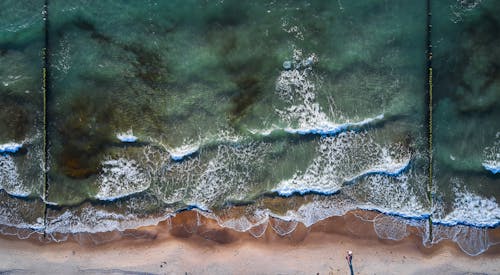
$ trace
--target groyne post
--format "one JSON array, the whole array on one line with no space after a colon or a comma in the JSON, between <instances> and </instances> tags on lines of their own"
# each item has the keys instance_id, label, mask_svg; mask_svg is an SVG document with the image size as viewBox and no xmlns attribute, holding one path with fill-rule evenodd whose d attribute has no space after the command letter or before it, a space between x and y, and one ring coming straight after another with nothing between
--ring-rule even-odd
<instances>
[{"instance_id":1,"label":"groyne post","mask_svg":"<svg viewBox=\"0 0 500 275\"><path fill-rule=\"evenodd\" d=\"M49 50L49 33L48 0L45 0L43 8L42 13L44 24L44 46L42 50L43 65L42 70L42 81L43 103L43 152L44 156L43 165L43 192L42 197L44 204L44 228L43 232L44 238L46 237L47 217L47 205L46 201L48 194L48 172L49 166L48 141L48 137L47 133L48 129L48 124L47 99L49 91L49 70L50 64L49 59L50 55Z\"/></svg>"},{"instance_id":2,"label":"groyne post","mask_svg":"<svg viewBox=\"0 0 500 275\"><path fill-rule=\"evenodd\" d=\"M427 117L428 129L427 127L428 150L428 172L427 195L431 210L431 214L428 219L429 233L428 239L432 241L432 223L433 201L433 195L432 195L434 187L433 186L433 85L432 56L432 23L431 0L427 0L426 9L427 13L426 28L426 42L427 50L426 55L427 59L426 64L426 73L427 77L426 86L427 102L428 108Z\"/></svg>"}]
</instances>

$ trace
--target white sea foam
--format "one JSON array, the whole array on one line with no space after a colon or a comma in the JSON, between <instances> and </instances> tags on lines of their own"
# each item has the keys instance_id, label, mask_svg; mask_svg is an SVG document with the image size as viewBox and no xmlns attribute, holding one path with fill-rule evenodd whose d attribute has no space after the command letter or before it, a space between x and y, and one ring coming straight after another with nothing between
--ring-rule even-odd
<instances>
[{"instance_id":1,"label":"white sea foam","mask_svg":"<svg viewBox=\"0 0 500 275\"><path fill-rule=\"evenodd\" d=\"M26 197L31 193L29 189L24 186L13 157L9 155L0 155L0 189L4 189L8 194L15 196L22 197Z\"/></svg>"},{"instance_id":2,"label":"white sea foam","mask_svg":"<svg viewBox=\"0 0 500 275\"><path fill-rule=\"evenodd\" d=\"M374 229L378 237L384 239L397 240L395 241L401 240L410 235L407 229L407 222L403 219L382 214L376 217L373 222L374 224Z\"/></svg>"},{"instance_id":3,"label":"white sea foam","mask_svg":"<svg viewBox=\"0 0 500 275\"><path fill-rule=\"evenodd\" d=\"M195 210L202 215L208 218L215 220L221 227L228 228L241 232L247 232L251 230L262 226L266 226L269 219L269 211L267 210L256 209L256 210L252 212L249 216L242 216L233 218L231 217L226 219L222 219L222 218L210 212L198 210Z\"/></svg>"},{"instance_id":4,"label":"white sea foam","mask_svg":"<svg viewBox=\"0 0 500 275\"><path fill-rule=\"evenodd\" d=\"M320 105L316 102L315 85L310 79L312 72L309 67L303 70L296 68L292 70L286 70L282 71L276 82L276 90L278 94L283 100L291 105L283 110L276 109L276 111L282 119L290 125L298 124L300 129L323 128L319 126L330 124L327 116L322 110Z\"/></svg>"},{"instance_id":5,"label":"white sea foam","mask_svg":"<svg viewBox=\"0 0 500 275\"><path fill-rule=\"evenodd\" d=\"M0 144L0 153L14 153L16 152L23 147L23 144L12 142L8 142L10 143Z\"/></svg>"},{"instance_id":6,"label":"white sea foam","mask_svg":"<svg viewBox=\"0 0 500 275\"><path fill-rule=\"evenodd\" d=\"M265 129L264 130L260 129L249 129L248 131L253 135L268 136L272 134L272 133L276 131L282 130L284 130L275 125L274 124L271 128Z\"/></svg>"},{"instance_id":7,"label":"white sea foam","mask_svg":"<svg viewBox=\"0 0 500 275\"><path fill-rule=\"evenodd\" d=\"M171 149L172 150L169 150L170 155L173 160L178 161L183 159L189 156L194 154L199 151L199 145L183 145L183 146Z\"/></svg>"},{"instance_id":8,"label":"white sea foam","mask_svg":"<svg viewBox=\"0 0 500 275\"><path fill-rule=\"evenodd\" d=\"M482 0L457 0L455 4L451 5L450 4L451 13L452 15L450 19L455 23L457 23L463 21L465 17L467 17L475 8L481 4Z\"/></svg>"},{"instance_id":9,"label":"white sea foam","mask_svg":"<svg viewBox=\"0 0 500 275\"><path fill-rule=\"evenodd\" d=\"M24 75L9 75L5 78L3 79L6 79L2 81L3 86L7 87L12 84L14 84L19 81L26 77L22 76Z\"/></svg>"},{"instance_id":10,"label":"white sea foam","mask_svg":"<svg viewBox=\"0 0 500 275\"><path fill-rule=\"evenodd\" d=\"M333 216L343 216L349 211L357 209L356 202L346 198L331 197L327 199L319 199L300 206L298 210L289 210L284 214L278 214L274 213L268 209L257 209L252 213L247 213L251 216L243 216L236 218L230 218L224 220L210 212L197 210L200 214L206 217L217 221L220 226L233 229L242 232L249 232L256 237L260 237L263 233L269 224L276 233L282 236L288 235L294 231L299 223L301 223L308 227L320 221ZM366 221L372 222L376 233L382 239L401 240L409 235L407 228L408 225L417 226L423 226L422 222L404 219L400 217L380 214L374 218ZM268 219L271 217L276 219Z\"/></svg>"},{"instance_id":11,"label":"white sea foam","mask_svg":"<svg viewBox=\"0 0 500 275\"><path fill-rule=\"evenodd\" d=\"M371 174L383 174L391 176L396 176L402 173L406 169L407 169L410 164L410 157L408 154L408 158L398 159L394 159L388 152L387 148L381 148L381 156L382 162L374 165L364 170L357 175L350 178L346 178L345 181L353 181L360 177Z\"/></svg>"},{"instance_id":12,"label":"white sea foam","mask_svg":"<svg viewBox=\"0 0 500 275\"><path fill-rule=\"evenodd\" d=\"M192 187L188 204L191 205L196 205L203 209L208 209L214 202L221 201L221 197L225 200L242 200L250 189L253 183L252 178L255 174L256 170L264 164L262 156L269 148L269 144L253 142L249 144L236 146L224 145L218 145L216 156L207 163L198 179Z\"/></svg>"},{"instance_id":13,"label":"white sea foam","mask_svg":"<svg viewBox=\"0 0 500 275\"><path fill-rule=\"evenodd\" d=\"M494 174L500 173L500 133L499 131L496 135L496 139L497 139L492 146L488 147L485 148L483 152L484 157L484 161L482 164L484 168L490 171Z\"/></svg>"},{"instance_id":14,"label":"white sea foam","mask_svg":"<svg viewBox=\"0 0 500 275\"><path fill-rule=\"evenodd\" d=\"M150 181L143 170L135 160L131 160L120 158L121 159L103 161L102 166L103 164L102 172L99 176L98 183L99 181L99 190L95 197L102 200L113 200L146 190L150 185Z\"/></svg>"},{"instance_id":15,"label":"white sea foam","mask_svg":"<svg viewBox=\"0 0 500 275\"><path fill-rule=\"evenodd\" d=\"M251 229L254 225L247 217L243 216L235 218L233 218L222 221L219 223L222 227L229 228L233 229L240 232L245 232Z\"/></svg>"},{"instance_id":16,"label":"white sea foam","mask_svg":"<svg viewBox=\"0 0 500 275\"><path fill-rule=\"evenodd\" d=\"M119 133L115 136L122 142L127 143L132 143L137 141L138 139L137 137L133 135L133 131L131 130L127 130L129 131L123 133Z\"/></svg>"},{"instance_id":17,"label":"white sea foam","mask_svg":"<svg viewBox=\"0 0 500 275\"><path fill-rule=\"evenodd\" d=\"M425 195L425 190L415 190L409 186L408 175L403 174L396 177L380 174L371 175L364 181L355 185L351 185L344 189L342 193L326 198L319 198L311 202L301 205L298 210L289 210L283 215L269 214L272 216L289 221L299 221L308 227L324 219L334 216L343 216L349 211L358 209L379 211L385 214L399 216L404 218L417 219L425 219L431 214L430 206L423 203L417 199L420 195ZM379 227L380 232L383 230Z\"/></svg>"},{"instance_id":18,"label":"white sea foam","mask_svg":"<svg viewBox=\"0 0 500 275\"><path fill-rule=\"evenodd\" d=\"M39 231L43 230L44 224L42 214L44 213L38 212L41 217L36 217L37 210L32 210L37 208L33 208L33 204L31 204L26 200L21 200L6 196L2 196L0 200L0 224L3 225L23 229L30 229L34 230ZM26 209L29 209L28 213L26 213Z\"/></svg>"},{"instance_id":19,"label":"white sea foam","mask_svg":"<svg viewBox=\"0 0 500 275\"><path fill-rule=\"evenodd\" d=\"M408 174L402 174L394 177L382 174L373 174L357 184L345 189L345 193L358 202L356 205L357 208L365 210L375 210L387 214L416 219L429 217L431 211L429 202L419 200L419 198L425 198L427 190L418 188L425 185L419 185L418 182L425 183L426 178L422 176L421 180L414 178L414 184L410 186Z\"/></svg>"},{"instance_id":20,"label":"white sea foam","mask_svg":"<svg viewBox=\"0 0 500 275\"><path fill-rule=\"evenodd\" d=\"M492 172L494 174L500 173L500 162L498 161L494 163L483 163L483 167L488 170Z\"/></svg>"},{"instance_id":21,"label":"white sea foam","mask_svg":"<svg viewBox=\"0 0 500 275\"><path fill-rule=\"evenodd\" d=\"M432 240L430 240L430 244L436 244L444 240L451 240L457 243L461 250L471 256L476 256L484 252L494 243L490 240L487 228L481 228L469 226L461 225L449 226L445 225L435 224L432 230Z\"/></svg>"},{"instance_id":22,"label":"white sea foam","mask_svg":"<svg viewBox=\"0 0 500 275\"><path fill-rule=\"evenodd\" d=\"M330 135L334 135L346 131L351 128L359 127L371 124L384 118L384 114L381 114L372 118L367 118L363 120L355 122L348 122L340 124L336 124L329 121L319 122L314 125L306 125L302 128L294 128L290 127L282 128L275 126L271 128L263 130L250 129L249 133L264 136L268 136L274 132L279 131L284 131L291 134L307 135L307 134Z\"/></svg>"},{"instance_id":23,"label":"white sea foam","mask_svg":"<svg viewBox=\"0 0 500 275\"><path fill-rule=\"evenodd\" d=\"M322 220L335 216L341 216L347 213L349 210L356 209L354 202L348 199L346 200L341 199L337 196L333 196L328 200L315 200L311 202L301 205L298 210L289 210L283 215L273 213L269 215L285 221L297 221L302 223L308 227Z\"/></svg>"},{"instance_id":24,"label":"white sea foam","mask_svg":"<svg viewBox=\"0 0 500 275\"><path fill-rule=\"evenodd\" d=\"M322 137L317 148L318 155L304 172L298 172L290 179L282 181L272 191L277 192L281 195L288 196L294 193L298 193L302 194L310 192L316 192L326 194L333 194L340 190L344 183L368 174L379 173L390 175L397 175L407 167L411 158L411 155L408 149L394 144L393 148L387 148L375 143L366 133L345 132L333 137Z\"/></svg>"},{"instance_id":25,"label":"white sea foam","mask_svg":"<svg viewBox=\"0 0 500 275\"><path fill-rule=\"evenodd\" d=\"M283 236L287 235L293 232L297 227L299 222L294 220L293 220L272 219L271 219L269 223L270 223L271 227L278 235Z\"/></svg>"},{"instance_id":26,"label":"white sea foam","mask_svg":"<svg viewBox=\"0 0 500 275\"><path fill-rule=\"evenodd\" d=\"M195 186L201 172L203 168L200 164L199 157L194 157L196 158L187 159L181 162L169 162L162 165L163 169L159 169L158 179L159 183L151 186L151 191L165 203L170 204L181 202L189 197L189 191L191 186Z\"/></svg>"},{"instance_id":27,"label":"white sea foam","mask_svg":"<svg viewBox=\"0 0 500 275\"><path fill-rule=\"evenodd\" d=\"M491 226L495 226L500 224L500 208L494 197L488 198L482 197L467 190L467 187L462 187L458 183L453 189L455 197L453 205L453 210L447 214L442 218L435 218L434 221L438 223L449 225L465 224L484 227Z\"/></svg>"},{"instance_id":28,"label":"white sea foam","mask_svg":"<svg viewBox=\"0 0 500 275\"><path fill-rule=\"evenodd\" d=\"M248 144L222 144L217 146L215 151L210 155L210 159L201 160L199 155L180 161L172 161L164 162L159 168L157 173L159 184L154 184L150 189L154 193L164 202L170 204L180 202L207 210L215 204L225 201L244 199L248 192L256 183L253 179L258 173L256 169L262 169L264 162L263 157L270 145L259 142L252 142Z\"/></svg>"},{"instance_id":29,"label":"white sea foam","mask_svg":"<svg viewBox=\"0 0 500 275\"><path fill-rule=\"evenodd\" d=\"M62 36L60 40L59 39L58 51L54 53L51 59L51 64L57 72L54 77L58 79L63 79L73 67L70 65L74 64L72 59L74 56L72 52L73 50L73 44L69 42L68 36Z\"/></svg>"},{"instance_id":30,"label":"white sea foam","mask_svg":"<svg viewBox=\"0 0 500 275\"><path fill-rule=\"evenodd\" d=\"M302 52L295 50L294 55L295 63L302 64L306 63L308 66L296 67L291 70L286 70L282 71L276 82L276 91L281 99L291 106L281 109L277 109L276 111L283 121L284 121L290 126L283 129L287 132L295 134L336 134L346 130L351 127L362 126L384 118L383 113L372 118L368 118L358 121L350 121L346 119L340 114L333 114L333 109L330 110L331 115L335 115L338 119L346 121L343 123L333 123L316 100L316 85L313 80L315 77L312 70L312 65L317 61L317 57L313 54L304 59Z\"/></svg>"},{"instance_id":31,"label":"white sea foam","mask_svg":"<svg viewBox=\"0 0 500 275\"><path fill-rule=\"evenodd\" d=\"M348 129L352 127L361 126L365 125L370 124L378 120L382 120L385 115L381 114L372 118L368 118L361 121L355 122L348 122L341 124L335 124L331 122L327 121L322 122L315 125L311 125L300 128L291 128L289 127L284 129L286 132L296 134L303 134L301 135L310 134L331 135L339 133Z\"/></svg>"},{"instance_id":32,"label":"white sea foam","mask_svg":"<svg viewBox=\"0 0 500 275\"><path fill-rule=\"evenodd\" d=\"M106 232L116 230L123 231L129 229L134 229L143 226L157 225L161 221L165 220L167 216L161 216L145 218L141 218L134 214L120 214L97 208L90 206L79 209L75 209L67 210L55 216L49 216L46 232L50 234L57 233L69 234L67 233L82 233L80 232L93 233Z\"/></svg>"}]
</instances>

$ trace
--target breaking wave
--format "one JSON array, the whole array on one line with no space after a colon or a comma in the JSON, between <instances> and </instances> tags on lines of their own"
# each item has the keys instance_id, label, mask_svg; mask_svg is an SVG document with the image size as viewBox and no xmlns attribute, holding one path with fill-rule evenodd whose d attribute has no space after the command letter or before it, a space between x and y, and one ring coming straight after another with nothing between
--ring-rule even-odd
<instances>
[{"instance_id":1,"label":"breaking wave","mask_svg":"<svg viewBox=\"0 0 500 275\"><path fill-rule=\"evenodd\" d=\"M310 192L315 192L325 194L332 194L339 191L344 183L353 181L358 178L371 174L378 174L397 175L407 168L410 162L411 154L408 149L396 144L386 147L380 145L376 143L365 133L356 133L351 131L340 134L334 137L322 137L317 148L318 157L314 159L311 165L303 172L297 172L291 179L280 182L273 190L283 196L287 196L297 193L304 194Z\"/></svg>"},{"instance_id":2,"label":"breaking wave","mask_svg":"<svg viewBox=\"0 0 500 275\"><path fill-rule=\"evenodd\" d=\"M23 144L16 143L12 142L8 143L2 144L0 144L0 153L15 153L23 147Z\"/></svg>"},{"instance_id":3,"label":"breaking wave","mask_svg":"<svg viewBox=\"0 0 500 275\"><path fill-rule=\"evenodd\" d=\"M176 161L179 161L194 154L198 152L200 148L199 145L186 145L176 148L173 149L169 151L170 154L172 159Z\"/></svg>"},{"instance_id":4,"label":"breaking wave","mask_svg":"<svg viewBox=\"0 0 500 275\"><path fill-rule=\"evenodd\" d=\"M295 49L293 55L293 64L301 64L298 66L291 67L282 71L276 82L276 94L289 106L285 108L276 109L277 115L289 126L284 128L287 133L307 135L308 134L331 135L337 134L350 128L371 124L384 118L384 114L380 114L371 118L354 121L347 119L340 113L333 111L333 102L330 102L330 107L329 114L325 113L316 99L316 86L317 78L313 72L313 65L318 61L318 57L314 53L305 58L301 50ZM332 122L332 117L347 122L341 123L336 123ZM269 133L274 130L268 130L264 133Z\"/></svg>"},{"instance_id":5,"label":"breaking wave","mask_svg":"<svg viewBox=\"0 0 500 275\"><path fill-rule=\"evenodd\" d=\"M499 131L496 135L496 139L497 139L492 146L488 147L485 148L483 153L484 155L484 161L482 164L484 168L488 170L494 174L500 173L500 133Z\"/></svg>"},{"instance_id":6,"label":"breaking wave","mask_svg":"<svg viewBox=\"0 0 500 275\"><path fill-rule=\"evenodd\" d=\"M462 187L458 182L454 187L453 190L455 197L452 211L446 214L440 213L442 218L433 219L437 223L451 226L458 225L468 225L480 227L492 227L500 225L500 208L494 197L488 198L483 197L468 191L466 187Z\"/></svg>"},{"instance_id":7,"label":"breaking wave","mask_svg":"<svg viewBox=\"0 0 500 275\"><path fill-rule=\"evenodd\" d=\"M19 197L26 197L30 195L31 191L24 185L20 175L19 174L18 169L13 157L10 155L0 155L0 189L5 190L8 194Z\"/></svg>"},{"instance_id":8,"label":"breaking wave","mask_svg":"<svg viewBox=\"0 0 500 275\"><path fill-rule=\"evenodd\" d=\"M431 244L436 244L442 241L446 240L450 240L454 242L459 246L462 251L471 256L475 256L479 255L487 250L490 246L499 244L493 240L491 240L487 228L482 228L478 227L461 225L451 226L441 225L437 224L433 226L433 237L430 241Z\"/></svg>"},{"instance_id":9,"label":"breaking wave","mask_svg":"<svg viewBox=\"0 0 500 275\"><path fill-rule=\"evenodd\" d=\"M138 137L134 136L134 135L132 131L133 130L129 130L129 131L123 133L119 133L115 136L122 142L127 143L133 143L137 141L138 139Z\"/></svg>"},{"instance_id":10,"label":"breaking wave","mask_svg":"<svg viewBox=\"0 0 500 275\"><path fill-rule=\"evenodd\" d=\"M144 191L150 186L150 180L136 161L122 158L114 160L109 160L102 162L103 168L98 180L99 190L95 197L101 200L114 200Z\"/></svg>"},{"instance_id":11,"label":"breaking wave","mask_svg":"<svg viewBox=\"0 0 500 275\"><path fill-rule=\"evenodd\" d=\"M51 234L95 233L106 232L116 230L123 231L136 228L143 226L156 225L167 218L163 216L155 217L146 217L142 218L135 214L122 214L102 209L100 209L90 206L79 209L69 209L58 215L48 217L49 221L45 230L46 233Z\"/></svg>"},{"instance_id":12,"label":"breaking wave","mask_svg":"<svg viewBox=\"0 0 500 275\"><path fill-rule=\"evenodd\" d=\"M4 194L0 190L0 224L4 226L8 226L17 228L22 229L30 229L36 231L43 230L44 226L43 219L43 213L40 213L32 209L41 209L40 206L42 205L35 205L26 200L20 200L9 196Z\"/></svg>"}]
</instances>

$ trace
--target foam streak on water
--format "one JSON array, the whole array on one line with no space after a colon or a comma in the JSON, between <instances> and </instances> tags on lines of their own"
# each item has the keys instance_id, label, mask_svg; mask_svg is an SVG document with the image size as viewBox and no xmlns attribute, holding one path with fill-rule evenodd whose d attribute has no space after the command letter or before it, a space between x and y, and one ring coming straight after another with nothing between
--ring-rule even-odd
<instances>
[{"instance_id":1,"label":"foam streak on water","mask_svg":"<svg viewBox=\"0 0 500 275\"><path fill-rule=\"evenodd\" d=\"M173 160L178 161L182 160L187 157L192 155L199 151L199 145L186 145L172 149L169 151L170 155Z\"/></svg>"},{"instance_id":2,"label":"foam streak on water","mask_svg":"<svg viewBox=\"0 0 500 275\"><path fill-rule=\"evenodd\" d=\"M492 146L488 147L485 148L483 153L484 155L484 161L482 164L484 168L488 170L494 174L500 173L500 132L497 132L496 137L497 140L495 142Z\"/></svg>"},{"instance_id":3,"label":"foam streak on water","mask_svg":"<svg viewBox=\"0 0 500 275\"><path fill-rule=\"evenodd\" d=\"M270 146L264 143L252 143L244 146L236 146L222 145L218 146L216 156L208 162L192 190L189 204L198 206L203 209L206 209L215 202L221 201L222 197L229 199L242 200L253 184L252 179L256 169L265 164L262 157Z\"/></svg>"},{"instance_id":4,"label":"foam streak on water","mask_svg":"<svg viewBox=\"0 0 500 275\"><path fill-rule=\"evenodd\" d=\"M494 197L488 198L483 197L468 191L468 189L460 184L459 180L455 179L454 178L455 186L453 190L455 197L453 205L453 210L445 215L444 217L434 219L434 222L452 226L459 224L463 224L484 227L493 227L500 224L500 208L495 198Z\"/></svg>"},{"instance_id":5,"label":"foam streak on water","mask_svg":"<svg viewBox=\"0 0 500 275\"><path fill-rule=\"evenodd\" d=\"M357 127L367 125L384 118L383 114L357 121L352 121L343 118L342 114L333 114L327 115L316 99L317 80L313 70L314 63L318 61L317 55L313 54L306 58L303 58L303 54L301 50L294 50L294 62L302 65L296 66L292 69L282 71L276 82L276 92L282 100L286 102L289 106L284 109L276 109L276 111L283 121L290 125L283 129L289 133L306 135L307 134L333 135L346 130L351 127ZM330 116L335 115L337 119L348 121L343 123L336 123L332 122Z\"/></svg>"},{"instance_id":6,"label":"foam streak on water","mask_svg":"<svg viewBox=\"0 0 500 275\"><path fill-rule=\"evenodd\" d=\"M39 210L43 208L41 208L41 204L33 203L26 199L18 199L5 194L3 191L0 191L0 224L20 229L30 229L36 231L42 231L44 226L43 221L43 213Z\"/></svg>"},{"instance_id":7,"label":"foam streak on water","mask_svg":"<svg viewBox=\"0 0 500 275\"><path fill-rule=\"evenodd\" d=\"M48 234L59 233L65 234L72 233L81 233L79 232L93 233L106 232L115 230L124 231L124 230L137 228L143 226L156 225L161 221L166 220L165 216L142 218L134 214L123 214L115 213L105 210L96 208L91 206L88 206L81 209L69 209L56 216L50 216L46 231Z\"/></svg>"},{"instance_id":8,"label":"foam streak on water","mask_svg":"<svg viewBox=\"0 0 500 275\"><path fill-rule=\"evenodd\" d=\"M291 134L308 135L308 134L323 135L335 135L342 132L346 131L349 129L356 128L372 124L376 122L384 119L384 114L381 114L372 118L367 118L363 120L355 122L348 122L340 124L336 124L329 121L324 121L321 125L311 126L305 126L302 128L293 128L289 127L285 128L280 128L276 126L272 128L264 130L257 130L253 129L249 130L250 133L264 136L268 136L275 132L284 131Z\"/></svg>"},{"instance_id":9,"label":"foam streak on water","mask_svg":"<svg viewBox=\"0 0 500 275\"><path fill-rule=\"evenodd\" d=\"M296 128L291 125L297 125L299 129L335 129L336 127L330 123L327 115L323 112L321 107L316 100L316 93L315 95L316 85L312 80L313 74L311 66L313 62L304 68L296 67L291 70L286 70L282 71L276 82L276 91L280 98L291 106L284 109L277 109L276 111L281 118L290 126L288 131L292 132ZM302 52L298 50L294 50L294 59L301 64ZM315 55L311 55L310 58L315 59Z\"/></svg>"},{"instance_id":10,"label":"foam streak on water","mask_svg":"<svg viewBox=\"0 0 500 275\"><path fill-rule=\"evenodd\" d=\"M135 135L134 137L132 130L130 130L124 133L119 133L115 136L122 142L127 143L132 143L137 141L138 139Z\"/></svg>"},{"instance_id":11,"label":"foam streak on water","mask_svg":"<svg viewBox=\"0 0 500 275\"><path fill-rule=\"evenodd\" d=\"M372 175L357 185L346 191L353 199L362 201L356 205L358 208L366 210L375 210L387 214L414 219L420 219L429 217L431 213L429 206L417 198L422 198L423 190L415 190L409 183L410 179L408 173L394 177L381 174ZM363 198L360 194L365 194ZM423 182L426 178L422 178Z\"/></svg>"},{"instance_id":12,"label":"foam streak on water","mask_svg":"<svg viewBox=\"0 0 500 275\"><path fill-rule=\"evenodd\" d=\"M95 197L102 200L113 200L134 194L145 190L150 186L150 181L142 169L135 160L131 160L120 158L120 159L104 161L101 175L99 177L99 190Z\"/></svg>"},{"instance_id":13,"label":"foam streak on water","mask_svg":"<svg viewBox=\"0 0 500 275\"><path fill-rule=\"evenodd\" d=\"M346 132L334 137L322 137L317 148L318 156L304 172L298 172L290 179L282 181L273 190L281 195L288 196L294 193L298 193L302 194L310 192L316 192L326 194L332 194L338 192L344 183L348 182L365 175L378 173L390 175L397 175L409 165L411 155L407 149L401 146L395 145L389 148L380 145L376 143L365 133Z\"/></svg>"},{"instance_id":14,"label":"foam streak on water","mask_svg":"<svg viewBox=\"0 0 500 275\"><path fill-rule=\"evenodd\" d=\"M19 174L18 169L13 157L9 155L0 155L0 189L4 189L8 194L19 197L26 197L31 194L30 190L25 187Z\"/></svg>"}]
</instances>

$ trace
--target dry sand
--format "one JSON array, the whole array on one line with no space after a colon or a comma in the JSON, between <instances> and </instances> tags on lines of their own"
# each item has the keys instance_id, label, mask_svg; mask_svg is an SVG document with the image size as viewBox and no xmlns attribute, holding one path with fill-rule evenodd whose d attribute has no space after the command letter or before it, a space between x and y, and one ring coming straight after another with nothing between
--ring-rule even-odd
<instances>
[{"instance_id":1,"label":"dry sand","mask_svg":"<svg viewBox=\"0 0 500 275\"><path fill-rule=\"evenodd\" d=\"M212 222L204 220L204 225L194 228L190 222L195 214L191 213L155 227L143 228L135 232L142 234L142 238L127 238L98 245L91 244L88 236L80 236L80 243L73 241L45 244L33 241L23 241L5 238L0 239L0 274L172 274L345 274L349 274L348 266L345 258L346 250L352 250L354 254L353 263L355 274L462 274L467 273L500 274L500 257L498 252L490 252L474 257L468 256L457 248L453 243L445 243L429 249L422 247L416 238L411 237L399 242L382 240L372 237L360 238L334 230L313 230L300 226L290 235L281 237L268 228L264 236L257 239L246 233L237 233L231 230L218 228ZM336 223L331 223L323 226L331 226ZM110 236L117 233L110 233L106 237Z\"/></svg>"}]
</instances>

